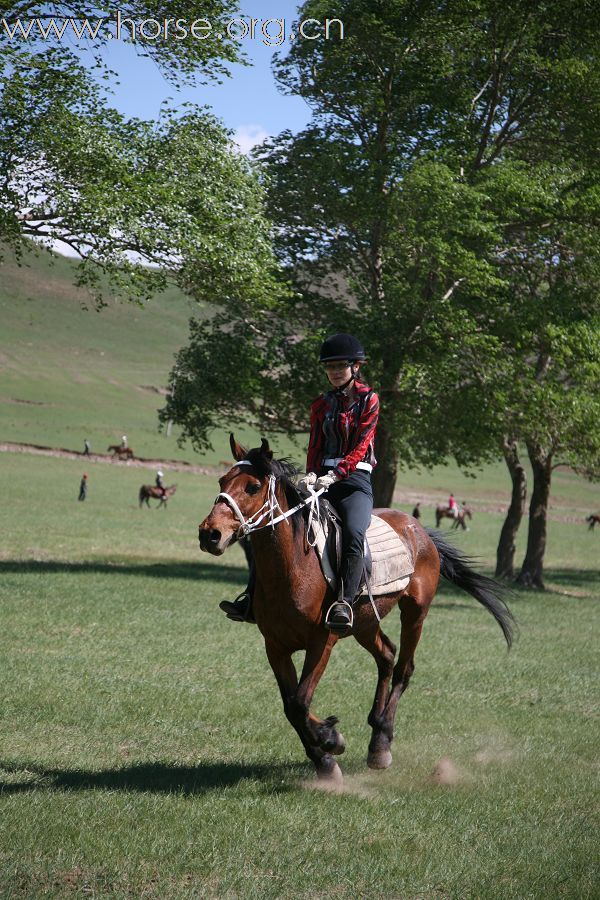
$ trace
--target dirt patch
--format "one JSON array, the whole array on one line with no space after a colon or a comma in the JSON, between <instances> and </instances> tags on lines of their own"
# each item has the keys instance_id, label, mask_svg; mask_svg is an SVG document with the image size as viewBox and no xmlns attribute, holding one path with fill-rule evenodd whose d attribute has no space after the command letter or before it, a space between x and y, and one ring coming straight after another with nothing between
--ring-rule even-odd
<instances>
[{"instance_id":1,"label":"dirt patch","mask_svg":"<svg viewBox=\"0 0 600 900\"><path fill-rule=\"evenodd\" d=\"M41 445L7 442L1 442L0 447L0 452L25 453L29 454L110 464L129 467L154 469L159 467L174 471L184 471L215 476L223 474L223 467L200 466L179 460L152 458L138 458L127 460L118 460L109 454L101 454L93 453L86 455L82 452L74 451L63 448L53 448ZM226 465L232 465L232 461Z\"/></svg>"},{"instance_id":2,"label":"dirt patch","mask_svg":"<svg viewBox=\"0 0 600 900\"><path fill-rule=\"evenodd\" d=\"M12 404L24 405L28 405L40 407L51 407L55 405L55 404L46 403L46 402L17 398L2 398L2 402Z\"/></svg>"},{"instance_id":3,"label":"dirt patch","mask_svg":"<svg viewBox=\"0 0 600 900\"><path fill-rule=\"evenodd\" d=\"M168 390L167 388L151 385L140 385L136 387L140 390L155 393L161 396L168 396Z\"/></svg>"}]
</instances>

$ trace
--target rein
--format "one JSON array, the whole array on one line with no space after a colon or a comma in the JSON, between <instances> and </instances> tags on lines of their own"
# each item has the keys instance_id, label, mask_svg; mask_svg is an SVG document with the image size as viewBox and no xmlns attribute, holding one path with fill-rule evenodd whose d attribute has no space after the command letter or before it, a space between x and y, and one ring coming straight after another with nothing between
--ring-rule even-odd
<instances>
[{"instance_id":1,"label":"rein","mask_svg":"<svg viewBox=\"0 0 600 900\"><path fill-rule=\"evenodd\" d=\"M269 526L273 529L279 522L288 521L290 517L303 508L309 505L309 514L306 529L306 537L308 545L314 548L317 542L317 533L314 527L314 521L319 519L320 510L319 497L326 491L325 487L316 492L309 488L309 496L298 504L285 512L281 508L277 500L275 491L277 480L274 475L270 475L267 492L267 499L260 508L253 515L246 519L235 500L227 492L220 492L215 500L215 504L222 500L230 507L241 523L235 537L248 536L253 532ZM369 599L378 623L381 618L373 597L370 581L365 569L365 578ZM253 465L249 460L241 460L236 465ZM276 508L281 514L274 516ZM313 541L309 536L313 528ZM269 521L262 523L269 516Z\"/></svg>"},{"instance_id":2,"label":"rein","mask_svg":"<svg viewBox=\"0 0 600 900\"><path fill-rule=\"evenodd\" d=\"M270 526L273 528L282 521L286 521L293 515L304 507L309 506L309 516L307 524L307 539L310 546L314 546L316 542L316 533L312 542L309 535L315 519L319 519L319 498L326 490L322 489L316 492L309 488L310 494L307 498L287 511L282 510L276 497L276 484L277 480L274 475L270 475L268 484L267 499L260 508L253 515L246 519L232 496L225 492L220 492L215 500L215 504L222 500L230 507L241 523L237 533L236 537L246 536L257 530ZM251 461L241 460L236 465L252 465ZM279 510L279 515L275 515L276 510ZM264 521L268 517L268 521Z\"/></svg>"}]
</instances>

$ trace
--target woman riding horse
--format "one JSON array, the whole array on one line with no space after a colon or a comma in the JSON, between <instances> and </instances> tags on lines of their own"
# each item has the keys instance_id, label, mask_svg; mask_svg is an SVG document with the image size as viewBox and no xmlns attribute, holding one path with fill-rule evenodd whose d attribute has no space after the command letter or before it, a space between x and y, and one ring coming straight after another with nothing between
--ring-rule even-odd
<instances>
[{"instance_id":1,"label":"woman riding horse","mask_svg":"<svg viewBox=\"0 0 600 900\"><path fill-rule=\"evenodd\" d=\"M266 653L279 687L286 717L297 732L319 778L338 782L342 776L335 758L346 748L335 717L319 718L310 711L311 701L339 636L324 626L323 611L333 599L311 539L311 515L316 503L315 493L300 492L294 480L297 471L287 462L275 460L266 439L261 447L246 452L231 436L231 448L236 464L219 480L220 490L212 509L199 526L200 549L218 556L241 537L250 535L256 571L253 609L256 622L264 638ZM393 529L411 557L414 571L398 590L370 599L359 599L354 608L353 636L376 660L377 684L368 722L372 730L367 763L373 769L387 768L392 762L391 748L397 706L413 675L415 654L426 615L437 589L440 574L478 600L496 618L510 646L513 620L499 594L499 586L492 580L474 571L460 552L445 541L438 532L428 532L413 518L397 510L376 510L376 514ZM401 626L399 654L395 661L396 646L382 630L380 621L397 606L400 610ZM306 651L300 676L295 667L293 653Z\"/></svg>"},{"instance_id":2,"label":"woman riding horse","mask_svg":"<svg viewBox=\"0 0 600 900\"><path fill-rule=\"evenodd\" d=\"M367 356L362 345L353 335L342 333L327 338L321 346L320 361L333 388L312 402L310 414L310 436L305 477L300 480L299 487L309 490L326 489L328 500L341 517L342 533L341 595L328 610L325 623L329 630L341 636L349 635L353 621L353 607L358 593L363 570L365 534L369 526L373 505L371 474L375 465L374 442L379 409L378 395L359 378L360 369ZM255 578L252 571L250 582L245 592L233 602L223 601L220 606L234 621L251 621L250 607Z\"/></svg>"}]
</instances>

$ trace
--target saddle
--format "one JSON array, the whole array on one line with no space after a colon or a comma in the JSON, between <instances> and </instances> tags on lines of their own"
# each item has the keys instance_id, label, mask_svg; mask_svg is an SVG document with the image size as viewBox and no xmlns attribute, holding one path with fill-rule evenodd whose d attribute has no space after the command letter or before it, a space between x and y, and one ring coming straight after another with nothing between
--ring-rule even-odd
<instances>
[{"instance_id":1,"label":"saddle","mask_svg":"<svg viewBox=\"0 0 600 900\"><path fill-rule=\"evenodd\" d=\"M372 596L378 596L398 592L406 587L414 570L414 562L411 548L400 538L396 531L381 518L373 515L365 537L365 573L359 589L359 596L368 594L370 585ZM341 525L339 515L326 500L321 500L321 506L325 513L313 526L316 542L315 547L325 579L335 595L338 587L338 575L341 564Z\"/></svg>"}]
</instances>

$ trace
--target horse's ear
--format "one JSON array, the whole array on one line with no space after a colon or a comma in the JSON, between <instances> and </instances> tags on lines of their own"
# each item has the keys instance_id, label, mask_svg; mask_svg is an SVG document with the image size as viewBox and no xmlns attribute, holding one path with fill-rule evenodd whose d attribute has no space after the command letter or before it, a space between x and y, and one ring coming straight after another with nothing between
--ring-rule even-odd
<instances>
[{"instance_id":1,"label":"horse's ear","mask_svg":"<svg viewBox=\"0 0 600 900\"><path fill-rule=\"evenodd\" d=\"M261 453L265 456L270 460L273 458L273 453L270 449L268 440L262 437L261 442Z\"/></svg>"},{"instance_id":2,"label":"horse's ear","mask_svg":"<svg viewBox=\"0 0 600 900\"><path fill-rule=\"evenodd\" d=\"M230 446L233 457L236 461L240 461L247 455L247 451L235 440L233 433L230 433Z\"/></svg>"}]
</instances>

